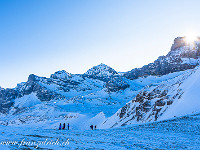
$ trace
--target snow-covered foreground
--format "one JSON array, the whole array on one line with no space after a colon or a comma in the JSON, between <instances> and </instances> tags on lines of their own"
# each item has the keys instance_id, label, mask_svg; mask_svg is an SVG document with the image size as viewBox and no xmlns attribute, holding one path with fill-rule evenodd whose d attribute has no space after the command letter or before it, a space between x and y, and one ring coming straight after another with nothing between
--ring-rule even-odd
<instances>
[{"instance_id":1,"label":"snow-covered foreground","mask_svg":"<svg viewBox=\"0 0 200 150\"><path fill-rule=\"evenodd\" d=\"M42 129L36 128L1 126L0 130L1 136L0 134L1 144L2 144L2 141L17 141L19 144L12 145L0 145L0 149L35 149L37 146L37 149L101 149L114 149L112 150L123 149L200 149L200 114L196 115L188 116L165 121L139 125L133 125L124 127L102 130L64 130ZM44 145L38 143L46 141L49 142L56 142L58 139L59 145ZM30 145L33 141L36 144ZM59 144L63 144L64 141L64 146ZM21 146L21 141L23 141Z\"/></svg>"}]
</instances>

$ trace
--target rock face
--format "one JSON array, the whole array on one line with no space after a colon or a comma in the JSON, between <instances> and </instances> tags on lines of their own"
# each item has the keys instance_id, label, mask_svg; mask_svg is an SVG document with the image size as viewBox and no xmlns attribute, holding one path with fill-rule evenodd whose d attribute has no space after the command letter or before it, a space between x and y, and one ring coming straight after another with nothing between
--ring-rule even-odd
<instances>
[{"instance_id":1,"label":"rock face","mask_svg":"<svg viewBox=\"0 0 200 150\"><path fill-rule=\"evenodd\" d=\"M72 77L72 75L64 70L60 71L58 71L51 75L51 78L55 79L59 79L68 80Z\"/></svg>"},{"instance_id":2,"label":"rock face","mask_svg":"<svg viewBox=\"0 0 200 150\"><path fill-rule=\"evenodd\" d=\"M147 86L137 94L135 98L117 111L114 115L109 118L102 124L101 128L110 128L128 125L133 124L149 122L157 121L168 109L175 102L179 103L179 101L182 101L182 97L186 91L188 87L194 85L189 81L194 78L193 77L192 75L197 76L200 80L200 77L198 73L200 72L200 68L199 67L192 70L188 70L183 72L183 73L176 77L162 82L157 85L149 85ZM187 84L192 84L190 85L185 86L187 82ZM188 106L182 106L183 108Z\"/></svg>"},{"instance_id":3,"label":"rock face","mask_svg":"<svg viewBox=\"0 0 200 150\"><path fill-rule=\"evenodd\" d=\"M13 106L14 102L12 100L16 98L17 98L18 94L16 90L12 89L1 89L0 92L0 111L1 113L5 113L9 111L10 107Z\"/></svg>"},{"instance_id":4,"label":"rock face","mask_svg":"<svg viewBox=\"0 0 200 150\"><path fill-rule=\"evenodd\" d=\"M178 37L174 39L174 42L171 47L171 51L173 51L177 49L178 48L183 47L187 45L186 41L184 37Z\"/></svg>"},{"instance_id":5,"label":"rock face","mask_svg":"<svg viewBox=\"0 0 200 150\"><path fill-rule=\"evenodd\" d=\"M137 78L140 77L151 75L163 75L174 72L183 71L188 69L192 69L198 65L199 64L199 60L198 59L200 56L200 40L193 43L186 43L185 38L183 37L179 37L174 40L174 44L172 45L171 50L166 56L161 56L155 61L154 62L144 66L141 68L137 68L125 73L124 76L127 78L132 80Z\"/></svg>"},{"instance_id":6,"label":"rock face","mask_svg":"<svg viewBox=\"0 0 200 150\"><path fill-rule=\"evenodd\" d=\"M95 78L96 80L96 78L104 80L102 79L104 78L108 78L115 75L119 75L118 74L115 70L108 66L102 63L99 65L95 66L87 71L84 75L85 76L91 78Z\"/></svg>"},{"instance_id":7,"label":"rock face","mask_svg":"<svg viewBox=\"0 0 200 150\"><path fill-rule=\"evenodd\" d=\"M105 88L106 87L108 92L118 92L116 91L124 90L130 86L123 77L120 76L115 70L110 67L106 65L101 63L101 64L90 69L84 74L83 73L83 77L91 78L93 79L97 79L106 82Z\"/></svg>"},{"instance_id":8,"label":"rock face","mask_svg":"<svg viewBox=\"0 0 200 150\"><path fill-rule=\"evenodd\" d=\"M111 79L106 82L106 87L108 92L116 92L121 90L125 90L125 89L130 87L130 86L123 77L112 77L114 78L109 78Z\"/></svg>"}]
</instances>

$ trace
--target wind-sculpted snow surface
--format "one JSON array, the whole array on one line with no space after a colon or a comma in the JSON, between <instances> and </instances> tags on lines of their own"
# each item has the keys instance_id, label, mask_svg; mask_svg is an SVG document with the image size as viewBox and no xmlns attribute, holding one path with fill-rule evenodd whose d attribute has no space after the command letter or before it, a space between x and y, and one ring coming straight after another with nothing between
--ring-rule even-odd
<instances>
[{"instance_id":1,"label":"wind-sculpted snow surface","mask_svg":"<svg viewBox=\"0 0 200 150\"><path fill-rule=\"evenodd\" d=\"M101 126L101 128L109 128L123 126L133 124L151 122L159 120L167 119L179 116L200 112L200 99L199 101L200 93L200 68L199 66L194 69L185 71L180 75L171 79L162 82L157 85L149 85L147 86L137 94L135 98L120 109L112 116L105 121Z\"/></svg>"},{"instance_id":2,"label":"wind-sculpted snow surface","mask_svg":"<svg viewBox=\"0 0 200 150\"><path fill-rule=\"evenodd\" d=\"M99 149L114 150L137 149L137 150L144 149L150 149L148 150L159 149L165 150L174 149L200 149L200 138L199 129L200 115L194 115L192 116L187 116L164 121L145 124L135 125L130 126L104 130L72 130L44 129L37 125L26 127L27 126L17 127L1 126L0 129L0 149L9 150L34 149L45 149L64 150L87 149ZM9 144L8 142L13 142ZM14 142L16 144L11 144Z\"/></svg>"}]
</instances>

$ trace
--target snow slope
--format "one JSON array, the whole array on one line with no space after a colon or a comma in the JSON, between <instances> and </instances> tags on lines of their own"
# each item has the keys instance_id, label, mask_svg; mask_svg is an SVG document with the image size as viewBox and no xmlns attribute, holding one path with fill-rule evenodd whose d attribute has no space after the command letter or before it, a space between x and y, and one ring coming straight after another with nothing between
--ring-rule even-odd
<instances>
[{"instance_id":1,"label":"snow slope","mask_svg":"<svg viewBox=\"0 0 200 150\"><path fill-rule=\"evenodd\" d=\"M87 149L93 149L100 150L98 149L118 150L135 149L140 150L149 149L147 150L160 149L164 150L175 149L200 149L200 137L199 130L200 114L178 118L171 120L138 125L133 125L125 127L103 130L71 130L64 130L44 129L36 126L24 127L18 127L0 126L0 136L1 142L6 141L16 141L16 144L1 144L0 149L8 150L12 150L17 149L17 150L26 149L43 149L64 150ZM55 142L58 140L57 144L47 144L47 142ZM64 144L62 143L68 141L68 143Z\"/></svg>"},{"instance_id":2,"label":"snow slope","mask_svg":"<svg viewBox=\"0 0 200 150\"><path fill-rule=\"evenodd\" d=\"M180 75L170 79L161 82L156 85L149 85L144 88L132 101L128 102L125 106L121 108L112 116L108 118L104 123L100 125L100 128L107 128L123 126L131 124L135 124L167 119L174 117L183 116L188 114L199 113L200 111L200 98L199 100L200 95L199 90L200 92L200 65L194 69L189 70L185 71Z\"/></svg>"},{"instance_id":3,"label":"snow slope","mask_svg":"<svg viewBox=\"0 0 200 150\"><path fill-rule=\"evenodd\" d=\"M14 107L22 108L25 107L30 107L34 106L38 104L41 104L41 102L37 97L35 93L31 93L30 95L26 95L23 97L15 99L15 102Z\"/></svg>"},{"instance_id":4,"label":"snow slope","mask_svg":"<svg viewBox=\"0 0 200 150\"><path fill-rule=\"evenodd\" d=\"M196 113L200 112L200 67L198 67L198 69L190 76L188 78L180 87L184 92L181 98L181 99L176 100L168 109L163 115L160 119L167 119L176 116L183 116L189 114Z\"/></svg>"}]
</instances>

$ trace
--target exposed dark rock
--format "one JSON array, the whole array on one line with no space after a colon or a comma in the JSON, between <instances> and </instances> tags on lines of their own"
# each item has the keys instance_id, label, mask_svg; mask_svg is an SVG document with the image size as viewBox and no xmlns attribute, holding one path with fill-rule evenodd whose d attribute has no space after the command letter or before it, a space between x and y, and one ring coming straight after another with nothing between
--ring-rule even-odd
<instances>
[{"instance_id":1,"label":"exposed dark rock","mask_svg":"<svg viewBox=\"0 0 200 150\"><path fill-rule=\"evenodd\" d=\"M196 58L200 57L200 44L197 44L194 50L187 50L187 47L185 47L185 50L179 49L183 47L183 46L187 46L186 42L184 37L179 37L174 40L174 44L172 45L171 50L166 56L161 56L155 61L154 62L144 66L141 68L136 68L132 70L125 73L123 75L129 79L137 79L138 77L142 77L152 75L156 76L157 75L164 75L175 72L182 71L189 69L192 69L198 65L198 63L195 64L191 63L183 63L182 59L180 58L193 58L198 59Z\"/></svg>"},{"instance_id":2,"label":"exposed dark rock","mask_svg":"<svg viewBox=\"0 0 200 150\"><path fill-rule=\"evenodd\" d=\"M30 76L29 74L28 81L31 82L32 80L32 82L36 81L37 76L33 74L31 74Z\"/></svg>"},{"instance_id":3,"label":"exposed dark rock","mask_svg":"<svg viewBox=\"0 0 200 150\"><path fill-rule=\"evenodd\" d=\"M176 50L176 49L181 47L186 46L185 38L183 37L178 37L174 39L174 43L172 45L171 49L172 51Z\"/></svg>"},{"instance_id":4,"label":"exposed dark rock","mask_svg":"<svg viewBox=\"0 0 200 150\"><path fill-rule=\"evenodd\" d=\"M0 112L3 113L7 113L9 111L10 107L14 105L13 99L14 100L16 97L17 99L18 93L16 90L12 89L2 89L4 90L0 90Z\"/></svg>"},{"instance_id":5,"label":"exposed dark rock","mask_svg":"<svg viewBox=\"0 0 200 150\"><path fill-rule=\"evenodd\" d=\"M99 65L95 66L87 71L84 75L85 76L91 78L95 78L95 79L99 77L101 78L102 77L107 77L117 75L119 74L112 68L102 63Z\"/></svg>"},{"instance_id":6,"label":"exposed dark rock","mask_svg":"<svg viewBox=\"0 0 200 150\"><path fill-rule=\"evenodd\" d=\"M108 92L116 92L122 90L124 90L130 86L128 83L126 83L124 79L120 77L114 77L109 79L111 80L107 82L106 83L106 87L108 90Z\"/></svg>"},{"instance_id":7,"label":"exposed dark rock","mask_svg":"<svg viewBox=\"0 0 200 150\"><path fill-rule=\"evenodd\" d=\"M145 101L142 105L143 108L142 108L144 112L149 112L151 108L151 102L147 100L148 101Z\"/></svg>"},{"instance_id":8,"label":"exposed dark rock","mask_svg":"<svg viewBox=\"0 0 200 150\"><path fill-rule=\"evenodd\" d=\"M122 117L126 114L127 106L126 104L124 107L123 106L119 115L120 118L124 118Z\"/></svg>"},{"instance_id":9,"label":"exposed dark rock","mask_svg":"<svg viewBox=\"0 0 200 150\"><path fill-rule=\"evenodd\" d=\"M170 100L168 102L167 100L167 105L170 105L174 102Z\"/></svg>"},{"instance_id":10,"label":"exposed dark rock","mask_svg":"<svg viewBox=\"0 0 200 150\"><path fill-rule=\"evenodd\" d=\"M155 106L163 106L167 103L161 99L157 101L156 100Z\"/></svg>"}]
</instances>

